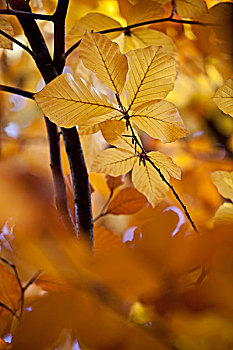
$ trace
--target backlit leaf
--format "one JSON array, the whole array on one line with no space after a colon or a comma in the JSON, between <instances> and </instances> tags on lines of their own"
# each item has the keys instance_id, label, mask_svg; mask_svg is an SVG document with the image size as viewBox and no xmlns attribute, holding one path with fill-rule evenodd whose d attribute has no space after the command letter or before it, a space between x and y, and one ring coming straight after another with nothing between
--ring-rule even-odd
<instances>
[{"instance_id":1,"label":"backlit leaf","mask_svg":"<svg viewBox=\"0 0 233 350\"><path fill-rule=\"evenodd\" d=\"M135 156L133 152L125 151L113 148L110 148L101 153L96 159L93 163L91 167L91 171L101 173L105 173L113 176L117 176L122 175L130 171L132 168L136 160Z\"/></svg>"},{"instance_id":2,"label":"backlit leaf","mask_svg":"<svg viewBox=\"0 0 233 350\"><path fill-rule=\"evenodd\" d=\"M164 143L167 142L172 142L179 138L186 136L188 134L186 130L183 122L176 107L172 103L165 101L153 101L142 105L136 108L133 112L133 116L131 118L139 128L148 133L151 137L159 139Z\"/></svg>"},{"instance_id":3,"label":"backlit leaf","mask_svg":"<svg viewBox=\"0 0 233 350\"><path fill-rule=\"evenodd\" d=\"M95 91L89 91L80 78L74 79L70 73L59 76L46 86L38 93L35 96L36 101L43 111L46 116L57 125L69 128L84 123L89 119L98 116L99 123L100 122L107 119L106 114L110 113L115 110L114 106L109 103L106 97L102 94L97 95Z\"/></svg>"},{"instance_id":4,"label":"backlit leaf","mask_svg":"<svg viewBox=\"0 0 233 350\"><path fill-rule=\"evenodd\" d=\"M219 193L225 198L230 199L232 202L233 200L233 172L221 171L216 171L211 174L212 181L218 189Z\"/></svg>"},{"instance_id":5,"label":"backlit leaf","mask_svg":"<svg viewBox=\"0 0 233 350\"><path fill-rule=\"evenodd\" d=\"M126 84L126 89L128 93L128 100L129 108L134 109L142 104L153 100L165 98L169 92L173 89L176 72L176 64L174 59L170 56L160 47L151 46L143 49L137 49L133 51L129 51L127 55L129 59L130 69Z\"/></svg>"},{"instance_id":6,"label":"backlit leaf","mask_svg":"<svg viewBox=\"0 0 233 350\"><path fill-rule=\"evenodd\" d=\"M120 23L114 19L101 13L93 12L94 13L91 12L86 15L77 21L74 25L72 29L68 32L67 37L69 44L71 44L81 39L84 34L85 34L86 30L101 31L107 29L115 28L117 27L121 27ZM112 33L108 33L107 36L111 38L115 38L119 35L117 31Z\"/></svg>"},{"instance_id":7,"label":"backlit leaf","mask_svg":"<svg viewBox=\"0 0 233 350\"><path fill-rule=\"evenodd\" d=\"M218 225L223 224L229 224L233 225L233 204L231 203L223 203L217 210L214 217L214 223Z\"/></svg>"},{"instance_id":8,"label":"backlit leaf","mask_svg":"<svg viewBox=\"0 0 233 350\"><path fill-rule=\"evenodd\" d=\"M122 91L125 82L126 76L128 69L128 65L126 56L121 53L118 44L113 42L105 36L101 34L93 33L89 33L87 31L82 40L81 44L79 48L79 53L80 57L83 61L84 65L89 69L95 72L96 76L101 80L112 90L119 95Z\"/></svg>"},{"instance_id":9,"label":"backlit leaf","mask_svg":"<svg viewBox=\"0 0 233 350\"><path fill-rule=\"evenodd\" d=\"M14 33L11 23L2 15L0 15L0 26L1 30L2 30L13 37ZM8 49L12 50L13 48L13 43L8 39L1 35L0 36L0 48Z\"/></svg>"},{"instance_id":10,"label":"backlit leaf","mask_svg":"<svg viewBox=\"0 0 233 350\"><path fill-rule=\"evenodd\" d=\"M158 18L163 16L164 12L164 10L161 6L157 1L147 0L139 0L136 5L131 8L127 16L127 23L130 24L142 22L152 19Z\"/></svg>"},{"instance_id":11,"label":"backlit leaf","mask_svg":"<svg viewBox=\"0 0 233 350\"><path fill-rule=\"evenodd\" d=\"M143 195L135 189L133 188L124 188L116 195L110 203L107 209L107 213L117 215L123 215L121 214L128 215L133 214L140 210L141 209L146 205L147 201L144 195Z\"/></svg>"},{"instance_id":12,"label":"backlit leaf","mask_svg":"<svg viewBox=\"0 0 233 350\"><path fill-rule=\"evenodd\" d=\"M198 18L202 15L207 11L207 6L205 0L194 0L196 1L188 0L177 0L175 1L176 5L176 9L179 16L189 18Z\"/></svg>"},{"instance_id":13,"label":"backlit leaf","mask_svg":"<svg viewBox=\"0 0 233 350\"><path fill-rule=\"evenodd\" d=\"M228 79L230 80L225 81L224 85L219 88L215 94L213 98L214 101L219 108L220 109L225 113L231 115L233 118L233 79Z\"/></svg>"},{"instance_id":14,"label":"backlit leaf","mask_svg":"<svg viewBox=\"0 0 233 350\"><path fill-rule=\"evenodd\" d=\"M111 144L116 140L118 139L121 134L122 136L122 134L125 129L125 123L124 121L112 120L108 120L108 121L101 123L99 126L103 135L103 136L107 142Z\"/></svg>"},{"instance_id":15,"label":"backlit leaf","mask_svg":"<svg viewBox=\"0 0 233 350\"><path fill-rule=\"evenodd\" d=\"M116 247L120 247L122 244L122 242L120 236L119 236L112 231L100 226L96 226L95 224L94 231L94 251L102 252L104 250Z\"/></svg>"},{"instance_id":16,"label":"backlit leaf","mask_svg":"<svg viewBox=\"0 0 233 350\"><path fill-rule=\"evenodd\" d=\"M125 34L125 40L128 40L127 45L125 45L126 49L124 50L128 51L130 49L135 49L134 40L136 40L137 48L141 48L152 45L158 46L162 46L167 52L168 53L174 57L178 56L177 55L177 52L176 47L172 39L168 36L162 32L155 30L154 30L147 28L139 28L135 29L130 30L130 37Z\"/></svg>"},{"instance_id":17,"label":"backlit leaf","mask_svg":"<svg viewBox=\"0 0 233 350\"><path fill-rule=\"evenodd\" d=\"M153 151L151 152L149 152L148 155L156 166L162 170L162 172L168 173L171 176L177 179L180 179L181 177L181 171L180 167L175 164L170 157L162 153Z\"/></svg>"},{"instance_id":18,"label":"backlit leaf","mask_svg":"<svg viewBox=\"0 0 233 350\"><path fill-rule=\"evenodd\" d=\"M136 189L140 192L144 194L154 208L166 195L168 191L168 187L162 180L150 163L146 162L144 167L141 163L140 166L137 161L134 166L132 173L132 181Z\"/></svg>"}]
</instances>

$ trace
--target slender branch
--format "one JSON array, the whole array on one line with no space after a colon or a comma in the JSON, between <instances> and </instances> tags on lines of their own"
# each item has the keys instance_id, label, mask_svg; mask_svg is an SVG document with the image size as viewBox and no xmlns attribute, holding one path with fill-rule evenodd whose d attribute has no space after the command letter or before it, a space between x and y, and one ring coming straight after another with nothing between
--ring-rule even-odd
<instances>
[{"instance_id":1,"label":"slender branch","mask_svg":"<svg viewBox=\"0 0 233 350\"><path fill-rule=\"evenodd\" d=\"M6 9L0 9L0 14L3 15L16 16L28 18L28 17L40 20L53 21L54 21L54 19L53 15L40 14L27 12L14 10Z\"/></svg>"},{"instance_id":2,"label":"slender branch","mask_svg":"<svg viewBox=\"0 0 233 350\"><path fill-rule=\"evenodd\" d=\"M25 286L23 286L23 291L25 292L29 287L31 285L36 281L38 277L42 272L43 271L40 271L36 272L34 276L27 282Z\"/></svg>"},{"instance_id":3,"label":"slender branch","mask_svg":"<svg viewBox=\"0 0 233 350\"><path fill-rule=\"evenodd\" d=\"M65 64L65 23L69 2L69 0L58 0L58 2L56 10L54 14L54 20L55 18L54 25L54 59L53 61L56 68L58 72L58 74L61 74Z\"/></svg>"},{"instance_id":4,"label":"slender branch","mask_svg":"<svg viewBox=\"0 0 233 350\"><path fill-rule=\"evenodd\" d=\"M11 93L27 98L34 100L34 93L17 88L13 87L0 84L0 91L3 91Z\"/></svg>"},{"instance_id":5,"label":"slender branch","mask_svg":"<svg viewBox=\"0 0 233 350\"><path fill-rule=\"evenodd\" d=\"M128 110L125 109L121 101L120 97L116 94L116 98L120 108L123 115L122 119L125 119L127 128L129 127L132 135L132 139L134 140L135 144L135 153L136 151L136 145L138 145L141 150L145 160L149 162L155 170L156 170L163 182L165 182L168 187L172 190L173 194L180 204L183 209L186 216L195 231L198 232L198 231L186 207L175 190L173 186L169 183L159 168L156 166L148 155L144 148L139 141L133 129L132 125L130 121L130 118L128 114Z\"/></svg>"},{"instance_id":6,"label":"slender branch","mask_svg":"<svg viewBox=\"0 0 233 350\"><path fill-rule=\"evenodd\" d=\"M146 152L144 148L138 140L137 136L135 134L131 123L130 120L127 120L128 125L130 128L132 135L133 138L135 142L140 148L145 158L152 166L158 173L160 177L172 191L175 197L180 204L183 209L186 216L195 231L198 232L198 231L193 220L192 219L186 207L180 198L178 194L175 190L173 186L168 182L161 171L153 162Z\"/></svg>"},{"instance_id":7,"label":"slender branch","mask_svg":"<svg viewBox=\"0 0 233 350\"><path fill-rule=\"evenodd\" d=\"M165 22L171 22L185 24L202 25L200 26L211 25L213 24L209 23L202 23L204 22L190 20L176 19L173 18L174 13L172 12L171 16L165 18L159 19L150 20L138 23L137 23L123 27L119 27L98 31L97 32L97 33L102 34L107 34L115 32L123 32L130 31L130 29L153 24ZM66 51L65 55L66 59L80 44L82 40L79 40Z\"/></svg>"},{"instance_id":8,"label":"slender branch","mask_svg":"<svg viewBox=\"0 0 233 350\"><path fill-rule=\"evenodd\" d=\"M36 56L32 50L21 42L13 37L7 33L0 29L0 35L4 36L5 37L13 42L23 49L27 52L35 59Z\"/></svg>"}]
</instances>

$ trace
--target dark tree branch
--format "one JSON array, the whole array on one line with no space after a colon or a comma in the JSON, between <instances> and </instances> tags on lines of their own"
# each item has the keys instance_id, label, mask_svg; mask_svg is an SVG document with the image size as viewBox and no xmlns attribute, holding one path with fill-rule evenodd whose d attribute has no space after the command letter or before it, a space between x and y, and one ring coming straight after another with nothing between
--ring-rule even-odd
<instances>
[{"instance_id":1,"label":"dark tree branch","mask_svg":"<svg viewBox=\"0 0 233 350\"><path fill-rule=\"evenodd\" d=\"M0 84L0 91L3 91L11 93L27 98L34 100L34 93L17 88L13 87Z\"/></svg>"},{"instance_id":2,"label":"dark tree branch","mask_svg":"<svg viewBox=\"0 0 233 350\"><path fill-rule=\"evenodd\" d=\"M125 32L130 31L130 29L153 24L165 22L171 22L185 24L189 24L205 26L206 25L212 25L209 23L202 23L204 22L190 20L176 19L173 18L174 13L174 9L173 9L171 14L169 17L158 19L146 21L139 23L137 23L123 27L118 27L99 31L96 33L103 34L107 34L115 32ZM73 45L66 51L65 56L66 58L80 45L81 41L80 39L78 42Z\"/></svg>"},{"instance_id":3,"label":"dark tree branch","mask_svg":"<svg viewBox=\"0 0 233 350\"><path fill-rule=\"evenodd\" d=\"M54 19L53 15L49 15L33 13L21 11L14 10L8 9L0 9L0 14L3 15L16 16L28 18L29 17L40 20L53 21L54 21Z\"/></svg>"},{"instance_id":4,"label":"dark tree branch","mask_svg":"<svg viewBox=\"0 0 233 350\"><path fill-rule=\"evenodd\" d=\"M69 0L58 0L58 2L56 10L54 14L54 20L55 18L54 25L54 64L58 72L58 74L61 74L63 69L65 65L65 23L69 2Z\"/></svg>"},{"instance_id":5,"label":"dark tree branch","mask_svg":"<svg viewBox=\"0 0 233 350\"><path fill-rule=\"evenodd\" d=\"M74 127L70 129L61 128L68 158L71 170L72 179L74 192L75 212L76 222L79 234L87 239L93 246L93 222L92 213L91 196L90 187L88 179L88 175L80 141L77 129Z\"/></svg>"},{"instance_id":6,"label":"dark tree branch","mask_svg":"<svg viewBox=\"0 0 233 350\"><path fill-rule=\"evenodd\" d=\"M0 35L4 36L5 37L13 42L23 49L27 52L35 59L36 57L33 51L21 42L13 37L7 33L0 29Z\"/></svg>"},{"instance_id":7,"label":"dark tree branch","mask_svg":"<svg viewBox=\"0 0 233 350\"><path fill-rule=\"evenodd\" d=\"M61 164L60 153L59 133L56 125L47 118L45 116L45 119L48 135L50 150L51 168L53 176L55 191L56 203L59 214L66 229L74 233L76 232L72 221L70 211L68 206L64 180ZM20 23L35 55L34 58L36 64L44 79L46 84L55 79L58 74L54 66L49 52L43 37L37 24L34 18L17 16ZM30 7L25 0L9 0L10 5L14 10L32 13Z\"/></svg>"}]
</instances>

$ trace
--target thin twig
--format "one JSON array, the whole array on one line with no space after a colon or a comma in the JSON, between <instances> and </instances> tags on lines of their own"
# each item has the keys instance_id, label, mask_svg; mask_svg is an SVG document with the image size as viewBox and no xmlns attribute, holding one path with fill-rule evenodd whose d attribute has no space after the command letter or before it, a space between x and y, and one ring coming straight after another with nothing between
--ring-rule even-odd
<instances>
[{"instance_id":1,"label":"thin twig","mask_svg":"<svg viewBox=\"0 0 233 350\"><path fill-rule=\"evenodd\" d=\"M0 14L3 15L15 16L24 17L28 18L29 17L34 19L50 21L54 21L54 16L52 15L41 14L29 12L20 11L7 9L0 9Z\"/></svg>"},{"instance_id":2,"label":"thin twig","mask_svg":"<svg viewBox=\"0 0 233 350\"><path fill-rule=\"evenodd\" d=\"M34 59L36 57L35 53L28 47L18 40L13 37L7 33L0 29L0 35L1 35L5 37L10 40L16 44L31 55Z\"/></svg>"},{"instance_id":3,"label":"thin twig","mask_svg":"<svg viewBox=\"0 0 233 350\"><path fill-rule=\"evenodd\" d=\"M15 311L11 309L11 308L4 304L5 303L0 302L0 306L4 308L8 311L14 316L18 319L19 319L19 317L15 312Z\"/></svg>"},{"instance_id":4,"label":"thin twig","mask_svg":"<svg viewBox=\"0 0 233 350\"><path fill-rule=\"evenodd\" d=\"M126 121L126 126L129 127L132 135L133 141L134 139L135 145L139 146L141 150L145 160L149 162L155 170L156 170L163 182L165 182L168 187L172 190L173 194L180 204L183 209L186 216L195 231L198 232L198 231L186 207L182 201L172 185L168 182L163 174L160 169L156 166L148 155L144 148L139 141L133 129L132 125L130 121L130 117L128 115L128 110L125 109L121 101L119 96L116 94L116 98L118 102L120 108L123 115L123 119L127 120ZM135 149L136 151L136 146Z\"/></svg>"},{"instance_id":5,"label":"thin twig","mask_svg":"<svg viewBox=\"0 0 233 350\"><path fill-rule=\"evenodd\" d=\"M171 16L165 18L159 19L150 20L138 23L137 23L123 27L118 27L104 30L98 31L95 33L103 34L107 34L115 32L123 32L130 31L130 29L153 24L167 22L171 22L185 24L199 25L203 26L208 25L213 25L210 23L202 23L204 22L190 20L176 19L173 18L173 11L171 15ZM66 58L80 45L81 41L80 39L79 41L74 44L67 50L65 54L65 58Z\"/></svg>"},{"instance_id":6,"label":"thin twig","mask_svg":"<svg viewBox=\"0 0 233 350\"><path fill-rule=\"evenodd\" d=\"M134 132L131 122L128 119L127 122L130 128L132 135L133 138L135 142L140 148L141 149L146 161L148 161L152 166L158 173L160 177L172 191L175 197L180 204L183 209L186 216L195 231L198 232L198 231L193 220L192 219L186 207L180 198L178 194L175 190L173 186L167 181L165 177L161 171L153 162L146 152L144 148L138 140L138 139Z\"/></svg>"},{"instance_id":7,"label":"thin twig","mask_svg":"<svg viewBox=\"0 0 233 350\"><path fill-rule=\"evenodd\" d=\"M3 91L11 93L27 98L34 100L35 100L34 97L34 93L28 91L13 87L5 85L0 84L0 91Z\"/></svg>"}]
</instances>

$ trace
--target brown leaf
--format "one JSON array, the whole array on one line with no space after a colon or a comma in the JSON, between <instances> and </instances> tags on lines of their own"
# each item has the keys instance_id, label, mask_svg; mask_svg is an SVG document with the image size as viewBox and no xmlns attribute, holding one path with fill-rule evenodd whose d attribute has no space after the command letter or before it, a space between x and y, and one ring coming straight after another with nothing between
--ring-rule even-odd
<instances>
[{"instance_id":1,"label":"brown leaf","mask_svg":"<svg viewBox=\"0 0 233 350\"><path fill-rule=\"evenodd\" d=\"M19 306L19 304L21 297L21 291L19 286L15 275L11 272L1 263L0 266L0 302L7 306L8 307L12 310L16 312Z\"/></svg>"},{"instance_id":2,"label":"brown leaf","mask_svg":"<svg viewBox=\"0 0 233 350\"><path fill-rule=\"evenodd\" d=\"M141 209L146 205L147 201L144 195L143 195L133 188L125 188L118 193L110 203L108 207L107 211L109 214L120 215L124 214L125 215L129 215L135 213Z\"/></svg>"},{"instance_id":3,"label":"brown leaf","mask_svg":"<svg viewBox=\"0 0 233 350\"><path fill-rule=\"evenodd\" d=\"M106 175L106 181L108 186L110 190L111 191L112 191L124 183L124 176L122 175L116 177L108 175Z\"/></svg>"}]
</instances>

